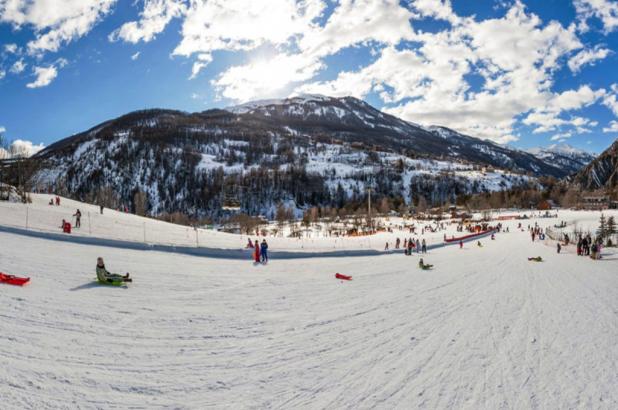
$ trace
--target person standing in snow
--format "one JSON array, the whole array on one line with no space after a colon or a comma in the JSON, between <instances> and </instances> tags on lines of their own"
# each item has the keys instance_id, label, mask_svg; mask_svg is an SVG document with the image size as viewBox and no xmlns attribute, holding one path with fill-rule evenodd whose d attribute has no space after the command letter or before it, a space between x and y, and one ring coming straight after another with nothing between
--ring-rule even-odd
<instances>
[{"instance_id":1,"label":"person standing in snow","mask_svg":"<svg viewBox=\"0 0 618 410\"><path fill-rule=\"evenodd\" d=\"M260 250L261 262L265 263L268 262L268 255L267 251L268 249L268 245L265 239L264 238L260 246Z\"/></svg>"},{"instance_id":2,"label":"person standing in snow","mask_svg":"<svg viewBox=\"0 0 618 410\"><path fill-rule=\"evenodd\" d=\"M259 263L260 261L260 245L257 239L256 238L254 245L254 261L255 263Z\"/></svg>"},{"instance_id":3,"label":"person standing in snow","mask_svg":"<svg viewBox=\"0 0 618 410\"><path fill-rule=\"evenodd\" d=\"M81 213L79 209L77 209L76 213L72 215L76 218L75 228L77 228L81 227Z\"/></svg>"},{"instance_id":4,"label":"person standing in snow","mask_svg":"<svg viewBox=\"0 0 618 410\"><path fill-rule=\"evenodd\" d=\"M389 243L387 242L386 241L385 248L384 250L387 251L389 250Z\"/></svg>"},{"instance_id":5,"label":"person standing in snow","mask_svg":"<svg viewBox=\"0 0 618 410\"><path fill-rule=\"evenodd\" d=\"M427 253L427 251L426 242L424 238L422 241L422 253Z\"/></svg>"},{"instance_id":6,"label":"person standing in snow","mask_svg":"<svg viewBox=\"0 0 618 410\"><path fill-rule=\"evenodd\" d=\"M463 248L463 240L460 240L459 243L460 250L461 249Z\"/></svg>"},{"instance_id":7,"label":"person standing in snow","mask_svg":"<svg viewBox=\"0 0 618 410\"><path fill-rule=\"evenodd\" d=\"M104 211L104 206L102 205L100 205L100 214L103 215Z\"/></svg>"},{"instance_id":8,"label":"person standing in snow","mask_svg":"<svg viewBox=\"0 0 618 410\"><path fill-rule=\"evenodd\" d=\"M417 237L415 245L416 249L416 253L420 253L421 251L421 244L419 239Z\"/></svg>"},{"instance_id":9,"label":"person standing in snow","mask_svg":"<svg viewBox=\"0 0 618 410\"><path fill-rule=\"evenodd\" d=\"M561 250L561 245L558 241L557 243L557 253L560 254Z\"/></svg>"},{"instance_id":10,"label":"person standing in snow","mask_svg":"<svg viewBox=\"0 0 618 410\"><path fill-rule=\"evenodd\" d=\"M131 282L133 280L129 278L129 272L124 275L114 274L107 271L102 257L98 257L97 260L96 270L97 278L99 282L105 282L109 283L118 281Z\"/></svg>"}]
</instances>

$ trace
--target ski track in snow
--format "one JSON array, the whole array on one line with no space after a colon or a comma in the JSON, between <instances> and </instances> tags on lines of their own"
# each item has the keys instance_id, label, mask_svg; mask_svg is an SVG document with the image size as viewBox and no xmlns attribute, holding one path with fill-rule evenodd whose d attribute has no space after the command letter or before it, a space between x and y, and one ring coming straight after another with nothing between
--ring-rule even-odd
<instances>
[{"instance_id":1,"label":"ski track in snow","mask_svg":"<svg viewBox=\"0 0 618 410\"><path fill-rule=\"evenodd\" d=\"M272 261L267 265L254 265L249 262L72 244L0 233L0 270L33 277L31 284L23 288L0 285L0 392L2 409L151 408L291 408L548 409L552 408L618 409L618 252L606 251L604 260L595 262L569 253L556 254L554 247L530 242L529 234L512 229L479 248L473 243L434 250L423 258L436 266L431 272L417 269L418 257L395 254L372 257ZM125 289L93 285L95 257L104 256L109 270L131 272L135 282ZM334 280L335 272L354 275L351 282ZM528 262L527 256L543 256L544 263Z\"/></svg>"}]
</instances>

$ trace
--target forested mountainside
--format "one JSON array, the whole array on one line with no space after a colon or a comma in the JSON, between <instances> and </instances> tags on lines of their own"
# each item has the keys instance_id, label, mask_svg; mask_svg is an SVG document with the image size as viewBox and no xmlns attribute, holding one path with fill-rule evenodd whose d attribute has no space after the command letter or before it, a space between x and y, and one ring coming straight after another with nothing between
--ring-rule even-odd
<instances>
[{"instance_id":1,"label":"forested mountainside","mask_svg":"<svg viewBox=\"0 0 618 410\"><path fill-rule=\"evenodd\" d=\"M359 99L304 96L283 100L256 102L239 106L196 113L157 109L133 112L53 144L37 155L45 164L35 179L40 189L52 189L82 199L126 204L135 209L136 193L150 214L179 211L196 216L220 216L227 200L240 201L243 211L254 214L273 212L275 204L282 201L298 208L317 205L340 207L349 202L364 200L368 186L373 188L376 198L387 197L396 205L403 203L416 203L421 197L433 204L455 201L456 196L536 183L534 176L561 177L570 173L569 169L561 168L531 154L463 135L443 127L422 127L383 113Z\"/></svg>"},{"instance_id":2,"label":"forested mountainside","mask_svg":"<svg viewBox=\"0 0 618 410\"><path fill-rule=\"evenodd\" d=\"M613 144L579 172L572 180L578 184L585 190L595 190L601 188L612 189L618 186L618 139Z\"/></svg>"}]
</instances>

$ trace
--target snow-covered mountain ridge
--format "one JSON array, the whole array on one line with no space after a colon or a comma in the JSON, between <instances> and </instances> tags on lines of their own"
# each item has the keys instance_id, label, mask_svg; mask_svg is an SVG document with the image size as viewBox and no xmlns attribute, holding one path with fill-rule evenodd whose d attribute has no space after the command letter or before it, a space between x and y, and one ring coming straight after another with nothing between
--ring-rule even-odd
<instances>
[{"instance_id":1,"label":"snow-covered mountain ridge","mask_svg":"<svg viewBox=\"0 0 618 410\"><path fill-rule=\"evenodd\" d=\"M559 144L553 144L547 147L538 147L527 150L527 152L548 163L556 165L570 174L575 174L595 159L595 155L589 152L576 148L564 143Z\"/></svg>"},{"instance_id":2,"label":"snow-covered mountain ridge","mask_svg":"<svg viewBox=\"0 0 618 410\"><path fill-rule=\"evenodd\" d=\"M142 192L147 195L147 210L152 213L180 211L194 215L217 214L226 198L240 200L243 210L252 213L271 213L275 204L281 201L303 207L316 205L340 207L349 201L364 201L366 187L373 187L377 196L390 198L394 204L415 203L422 197L435 204L453 201L458 195L497 190L534 183L534 176L563 176L570 173L530 154L460 134L444 127L424 128L379 111L365 102L351 97L298 96L289 99L249 103L238 107L194 113L169 110L137 111L103 123L87 131L57 142L38 154L47 164L37 177L40 189L53 189L74 197L95 200L101 196L101 190L111 188L119 203L134 204L135 193Z\"/></svg>"}]
</instances>

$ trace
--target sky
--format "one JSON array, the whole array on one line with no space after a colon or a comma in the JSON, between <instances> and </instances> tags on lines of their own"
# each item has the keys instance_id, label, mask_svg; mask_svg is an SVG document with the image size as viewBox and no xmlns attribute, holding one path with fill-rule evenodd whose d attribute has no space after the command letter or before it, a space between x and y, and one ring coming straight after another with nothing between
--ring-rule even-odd
<instances>
[{"instance_id":1,"label":"sky","mask_svg":"<svg viewBox=\"0 0 618 410\"><path fill-rule=\"evenodd\" d=\"M193 112L224 107L256 99L277 98L304 93L360 97L383 111L422 125L444 125L466 134L523 149L563 142L592 152L601 152L618 138L618 0L355 0L81 0L0 0L0 133L33 151L133 110L159 107Z\"/></svg>"}]
</instances>

